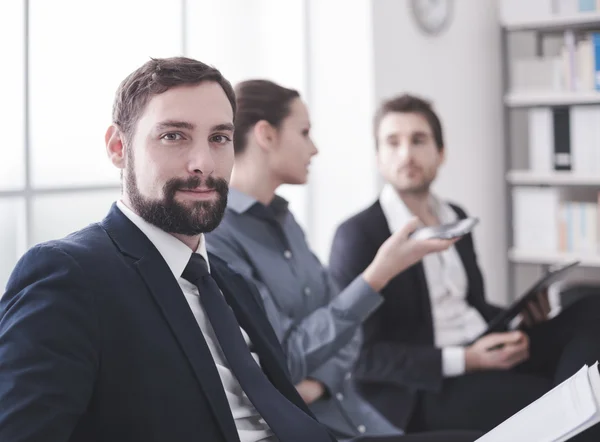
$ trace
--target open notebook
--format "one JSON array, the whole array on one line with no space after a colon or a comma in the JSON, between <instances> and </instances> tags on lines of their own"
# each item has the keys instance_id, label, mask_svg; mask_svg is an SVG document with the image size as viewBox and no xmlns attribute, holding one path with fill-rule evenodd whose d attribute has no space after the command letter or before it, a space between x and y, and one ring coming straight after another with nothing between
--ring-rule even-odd
<instances>
[{"instance_id":1,"label":"open notebook","mask_svg":"<svg viewBox=\"0 0 600 442\"><path fill-rule=\"evenodd\" d=\"M574 375L556 387L534 402L517 413L477 440L477 442L561 442L569 439L600 421L600 375L598 369L598 361L592 367L585 366Z\"/></svg>"}]
</instances>

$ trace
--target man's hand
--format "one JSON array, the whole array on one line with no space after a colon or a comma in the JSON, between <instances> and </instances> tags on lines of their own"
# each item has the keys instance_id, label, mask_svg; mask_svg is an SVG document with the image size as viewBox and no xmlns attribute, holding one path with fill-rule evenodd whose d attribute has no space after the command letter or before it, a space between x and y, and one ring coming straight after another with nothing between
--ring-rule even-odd
<instances>
[{"instance_id":1,"label":"man's hand","mask_svg":"<svg viewBox=\"0 0 600 442\"><path fill-rule=\"evenodd\" d=\"M548 291L543 291L537 293L535 298L528 302L526 306L521 313L523 319L523 323L526 327L530 327L536 324L546 321L548 318L551 308L548 297Z\"/></svg>"},{"instance_id":2,"label":"man's hand","mask_svg":"<svg viewBox=\"0 0 600 442\"><path fill-rule=\"evenodd\" d=\"M418 240L409 238L409 235L419 226L419 222L418 218L414 218L401 229L390 236L380 247L375 257L372 262L363 273L363 277L372 288L376 291L380 291L392 279L398 274L416 263L430 253L439 252L447 249L455 243L458 239L449 240L437 239Z\"/></svg>"},{"instance_id":3,"label":"man's hand","mask_svg":"<svg viewBox=\"0 0 600 442\"><path fill-rule=\"evenodd\" d=\"M490 334L482 337L466 349L465 356L466 372L490 370L507 370L528 359L529 357L529 340L526 334L520 331L515 331L511 332Z\"/></svg>"},{"instance_id":4,"label":"man's hand","mask_svg":"<svg viewBox=\"0 0 600 442\"><path fill-rule=\"evenodd\" d=\"M325 392L325 388L323 384L315 380L311 379L305 379L295 386L296 388L302 398L306 404L310 404L315 401L322 397Z\"/></svg>"}]
</instances>

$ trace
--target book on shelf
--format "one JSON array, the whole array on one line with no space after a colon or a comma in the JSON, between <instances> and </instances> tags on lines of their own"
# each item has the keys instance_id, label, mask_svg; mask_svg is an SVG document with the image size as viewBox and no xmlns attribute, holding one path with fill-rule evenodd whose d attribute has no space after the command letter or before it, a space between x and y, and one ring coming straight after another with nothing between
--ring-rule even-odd
<instances>
[{"instance_id":1,"label":"book on shelf","mask_svg":"<svg viewBox=\"0 0 600 442\"><path fill-rule=\"evenodd\" d=\"M518 57L510 63L510 84L512 92L592 92L596 91L600 93L600 32L592 32L576 33L568 29L564 34L563 42L557 54L549 54L540 56ZM598 26L600 30L600 20Z\"/></svg>"},{"instance_id":2,"label":"book on shelf","mask_svg":"<svg viewBox=\"0 0 600 442\"><path fill-rule=\"evenodd\" d=\"M513 441L560 442L567 441L583 431L600 422L600 376L597 362L591 366L586 365L572 376L477 440L477 442L502 442Z\"/></svg>"},{"instance_id":3,"label":"book on shelf","mask_svg":"<svg viewBox=\"0 0 600 442\"><path fill-rule=\"evenodd\" d=\"M564 202L559 205L558 240L558 251L563 252L578 253L586 255L594 255L598 253L598 205L593 203L583 202Z\"/></svg>"},{"instance_id":4,"label":"book on shelf","mask_svg":"<svg viewBox=\"0 0 600 442\"><path fill-rule=\"evenodd\" d=\"M561 195L557 188L517 187L513 190L513 228L514 246L517 250L534 251L538 253L553 253L560 252L590 256L600 254L600 207L599 202L581 201L561 201ZM600 201L600 191L597 197Z\"/></svg>"}]
</instances>

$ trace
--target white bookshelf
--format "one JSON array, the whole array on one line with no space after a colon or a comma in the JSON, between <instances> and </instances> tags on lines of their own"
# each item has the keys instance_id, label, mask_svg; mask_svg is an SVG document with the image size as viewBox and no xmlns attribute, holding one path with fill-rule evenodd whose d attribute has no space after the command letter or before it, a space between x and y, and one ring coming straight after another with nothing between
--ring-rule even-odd
<instances>
[{"instance_id":1,"label":"white bookshelf","mask_svg":"<svg viewBox=\"0 0 600 442\"><path fill-rule=\"evenodd\" d=\"M519 52L518 42L530 37L524 33L529 31L536 54L530 54L525 50L526 56L543 56L556 41L567 41L567 37L571 38L573 31L576 35L588 31L600 31L600 11L596 12L584 12L574 15L545 15L537 18L505 21L501 23L502 31L504 86L503 104L505 128L505 160L506 208L508 216L507 227L507 260L509 264L508 285L509 293L517 293L517 279L521 279L528 270L517 266L525 264L545 267L557 263L578 259L583 267L600 268L600 254L588 255L577 253L543 252L536 250L514 249L516 236L513 230L513 196L516 190L526 186L534 186L558 188L561 195L584 195L586 199L596 190L600 190L600 175L584 174L572 172L539 172L534 170L522 170L526 156L522 149L529 149L528 144L512 146L512 143L527 143L523 130L516 119L520 115L526 115L528 110L537 107L552 107L600 104L600 91L516 90L511 88L510 77L513 72L511 51ZM533 7L528 9L524 5L522 14L531 16L535 11ZM516 16L519 12L519 5L506 16ZM544 38L549 38L552 44L544 45Z\"/></svg>"},{"instance_id":2,"label":"white bookshelf","mask_svg":"<svg viewBox=\"0 0 600 442\"><path fill-rule=\"evenodd\" d=\"M557 91L533 91L531 92L512 92L505 95L505 104L510 107L523 107L546 106L576 105L579 104L593 104L600 103L600 93L595 91L583 92Z\"/></svg>"},{"instance_id":3,"label":"white bookshelf","mask_svg":"<svg viewBox=\"0 0 600 442\"><path fill-rule=\"evenodd\" d=\"M600 255L585 255L574 253L548 252L543 252L527 251L511 249L509 253L509 258L513 263L528 264L551 265L576 260L580 260L582 266L589 267L600 267Z\"/></svg>"},{"instance_id":4,"label":"white bookshelf","mask_svg":"<svg viewBox=\"0 0 600 442\"><path fill-rule=\"evenodd\" d=\"M600 13L596 12L584 12L572 15L561 15L542 17L537 19L515 20L501 23L505 30L513 32L518 31L544 31L548 32L555 31L559 31L567 29L580 30L591 29L597 27L600 22Z\"/></svg>"},{"instance_id":5,"label":"white bookshelf","mask_svg":"<svg viewBox=\"0 0 600 442\"><path fill-rule=\"evenodd\" d=\"M511 170L506 174L506 178L509 183L513 185L537 185L560 186L600 187L600 176L586 176L570 172L538 172L527 170Z\"/></svg>"}]
</instances>

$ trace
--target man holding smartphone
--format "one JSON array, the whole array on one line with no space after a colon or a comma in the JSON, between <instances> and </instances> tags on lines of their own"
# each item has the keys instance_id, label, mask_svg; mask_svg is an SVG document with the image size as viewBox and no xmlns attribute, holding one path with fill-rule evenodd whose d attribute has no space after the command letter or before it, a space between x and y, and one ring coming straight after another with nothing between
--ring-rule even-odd
<instances>
[{"instance_id":1,"label":"man holding smartphone","mask_svg":"<svg viewBox=\"0 0 600 442\"><path fill-rule=\"evenodd\" d=\"M392 422L411 431L460 428L488 431L573 374L586 363L591 365L600 357L600 297L582 300L553 319L547 320L550 308L546 294L542 293L522 312L524 323L520 330L489 334L477 340L501 309L486 302L482 275L478 266L472 235L468 233L452 247L442 252L428 255L419 263L397 276L383 289L384 305L364 323L364 342L354 377L364 397L372 402ZM467 218L464 210L439 198L429 190L444 160L445 148L441 122L429 103L415 96L404 95L383 103L374 118L374 130L379 170L386 182L378 200L371 206L340 225L334 238L330 259L330 270L339 285L344 288L369 263L380 244L410 218L416 215L424 226L437 226ZM583 440L599 440L600 436L589 435L594 429L579 436Z\"/></svg>"}]
</instances>

